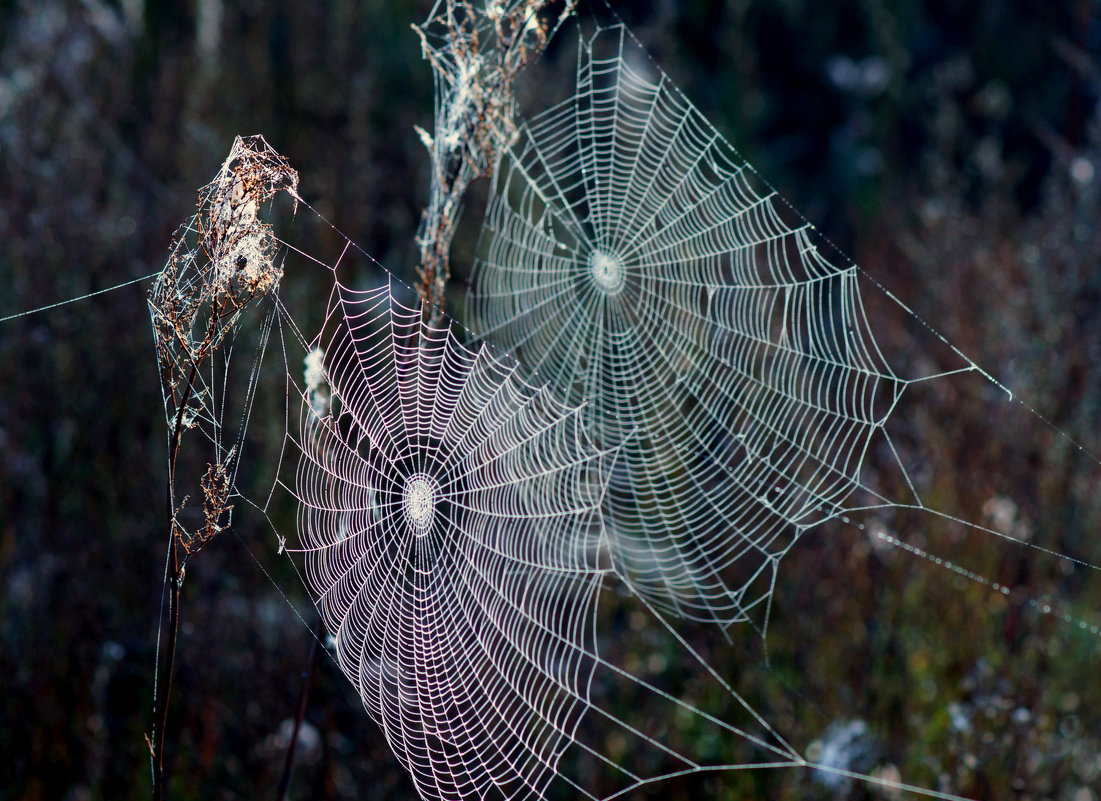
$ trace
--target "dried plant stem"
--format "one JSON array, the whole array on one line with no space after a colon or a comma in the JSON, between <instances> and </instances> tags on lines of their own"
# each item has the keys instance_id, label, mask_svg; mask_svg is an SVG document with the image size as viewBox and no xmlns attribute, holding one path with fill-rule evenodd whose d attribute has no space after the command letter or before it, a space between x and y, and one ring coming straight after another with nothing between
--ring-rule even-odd
<instances>
[{"instance_id":1,"label":"dried plant stem","mask_svg":"<svg viewBox=\"0 0 1101 801\"><path fill-rule=\"evenodd\" d=\"M168 703L172 685L179 621L178 613L182 582L176 549L174 541L170 549L168 574L166 580L169 597L169 621L162 673L164 677L163 689L157 696L156 721L152 746L153 770L153 801L162 801L166 798L168 781L164 766L164 749L167 726Z\"/></svg>"},{"instance_id":2,"label":"dried plant stem","mask_svg":"<svg viewBox=\"0 0 1101 801\"><path fill-rule=\"evenodd\" d=\"M297 747L298 737L307 707L310 686L318 658L320 637L323 633L323 624L320 617L314 628L307 668L303 673L300 687L295 719L285 756L283 769L276 792L275 801L284 801L289 782Z\"/></svg>"},{"instance_id":3,"label":"dried plant stem","mask_svg":"<svg viewBox=\"0 0 1101 801\"><path fill-rule=\"evenodd\" d=\"M542 51L553 32L574 10L575 0L569 0L560 11L551 13L552 0L518 0L488 3L478 9L468 0L438 0L425 24L413 28L420 36L425 57L431 64L436 77L437 99L434 136L419 131L431 157L433 170L429 202L423 211L417 238L420 259L417 287L430 322L437 325L442 314L446 284L450 276L450 249L464 196L473 180L491 175L502 153L510 147L516 134L513 83L519 72Z\"/></svg>"},{"instance_id":4,"label":"dried plant stem","mask_svg":"<svg viewBox=\"0 0 1101 801\"><path fill-rule=\"evenodd\" d=\"M184 413L193 391L198 365L192 364L182 398L178 408L172 436L169 461L169 471L166 489L169 528L172 533L168 557L169 563L165 579L168 595L169 615L167 636L163 666L160 673L164 677L163 691L157 692L156 701L154 739L152 745L153 771L153 801L163 801L167 796L168 779L164 766L164 751L168 711L173 679L179 624L179 610L185 561L179 558L179 539L175 519L175 505L174 490L176 466L184 427Z\"/></svg>"},{"instance_id":5,"label":"dried plant stem","mask_svg":"<svg viewBox=\"0 0 1101 801\"><path fill-rule=\"evenodd\" d=\"M259 219L261 205L283 189L294 195L298 174L260 136L237 138L215 181L200 191L197 215L179 230L166 265L150 293L149 300L167 420L170 429L168 478L166 490L170 536L167 571L165 577L168 608L167 630L158 635L164 639L163 657L158 658L151 754L154 801L164 801L168 795L169 778L166 763L167 724L177 651L182 587L188 561L230 524L233 464L238 448L223 449L221 426L199 373L205 366L213 368L213 356L236 335L238 322L245 307L276 289L283 273L273 260L275 246L269 225ZM187 496L177 503L177 468L184 432L198 427L214 445L215 453L199 483L202 495L203 524L190 529L180 518Z\"/></svg>"}]
</instances>

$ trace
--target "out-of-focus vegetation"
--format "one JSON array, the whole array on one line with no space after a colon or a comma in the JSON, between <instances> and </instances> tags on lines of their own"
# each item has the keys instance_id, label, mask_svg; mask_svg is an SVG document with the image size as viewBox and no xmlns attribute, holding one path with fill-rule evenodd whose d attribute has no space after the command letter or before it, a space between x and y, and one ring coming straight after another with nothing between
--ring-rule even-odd
<instances>
[{"instance_id":1,"label":"out-of-focus vegetation","mask_svg":"<svg viewBox=\"0 0 1101 801\"><path fill-rule=\"evenodd\" d=\"M887 0L656 1L615 5L658 61L769 181L866 271L1060 429L1097 454L1101 399L1101 4L1093 0L1042 2ZM5 0L0 2L0 317L159 270L176 226L194 211L195 191L212 177L236 134L261 133L300 170L302 196L390 269L409 276L428 163L412 125L431 125L431 78L409 24L425 17L429 3ZM1101 639L1029 605L1030 598L1095 625L1101 604L1101 573L1033 549L1015 547L930 516L898 513L864 518L868 530L832 523L806 535L782 564L766 641L748 627L731 631L732 645L689 631L692 643L798 748L838 748L849 742L849 767L977 797L1097 801L1101 777ZM0 799L123 799L147 797L154 646L167 531L164 505L165 436L143 289L130 288L0 325ZM281 596L305 597L285 564L272 559L271 529L241 508L234 534L223 535L189 566L171 726L173 799L254 797L272 794L311 636ZM976 375L913 389L891 421L890 432L929 506L1026 535L1040 547L1101 564L1101 468L1091 458ZM334 665L324 663L315 678L291 794L319 799L412 796L410 785ZM878 796L865 786L828 785L804 771L695 774L641 796L792 799ZM869 316L889 359L904 376L957 366L927 329L867 284ZM1006 598L868 534L874 527L1023 592ZM671 686L683 679L683 659L673 645L639 639L652 652L623 655ZM866 482L895 498L907 497L889 452L870 452ZM722 756L724 747L681 721L681 747ZM282 291L299 302L317 288L288 271ZM698 703L729 711L730 700L687 680ZM621 717L647 714L639 699L601 698ZM573 58L564 44L550 51L543 69ZM304 229L320 251L332 245L323 229ZM631 614L609 613L609 624L631 630ZM251 555L274 571L276 589Z\"/></svg>"}]
</instances>

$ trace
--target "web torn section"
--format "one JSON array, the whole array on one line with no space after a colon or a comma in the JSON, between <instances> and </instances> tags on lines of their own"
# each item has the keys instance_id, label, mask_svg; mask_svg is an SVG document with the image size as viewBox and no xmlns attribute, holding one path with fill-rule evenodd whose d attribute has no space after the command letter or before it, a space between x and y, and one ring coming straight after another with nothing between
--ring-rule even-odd
<instances>
[{"instance_id":1,"label":"web torn section","mask_svg":"<svg viewBox=\"0 0 1101 801\"><path fill-rule=\"evenodd\" d=\"M229 155L213 181L200 191L197 213L176 232L169 259L151 290L148 301L159 368L169 440L170 468L170 498L174 540L190 555L228 525L229 497L234 491L235 471L255 389L258 358L245 365L249 372L245 397L229 404L226 392L234 345L245 309L277 290L283 268L275 263L276 242L270 225L260 219L261 206L282 189L295 195L299 174L258 135L235 139ZM216 450L200 485L204 503L204 519L199 529L191 531L180 514L188 498L176 502L175 463L183 433L195 427L203 431ZM224 440L223 420L228 407L241 409L241 426L232 444ZM258 353L262 353L275 314L270 308L259 326Z\"/></svg>"},{"instance_id":2,"label":"web torn section","mask_svg":"<svg viewBox=\"0 0 1101 801\"><path fill-rule=\"evenodd\" d=\"M282 189L295 194L299 176L284 157L275 152L260 135L245 138L237 137L216 178L199 192L198 213L176 233L168 262L151 290L149 302L164 384L176 391L184 377L171 374L183 364L201 363L233 326L246 304L274 290L282 277L282 268L274 264L275 240L270 226L259 219L260 206ZM201 314L213 307L212 314Z\"/></svg>"},{"instance_id":3,"label":"web torn section","mask_svg":"<svg viewBox=\"0 0 1101 801\"><path fill-rule=\"evenodd\" d=\"M599 446L621 449L604 502L612 556L631 587L665 613L722 625L763 619L777 563L803 530L838 514L858 483L865 452L906 386L886 364L865 318L854 266L836 268L817 250L808 225L792 226L776 196L765 189L751 168L651 62L620 25L601 30L580 45L576 95L520 125L519 140L502 163L490 201L467 309L467 320L481 334L503 345L571 403L586 404L586 422Z\"/></svg>"},{"instance_id":4,"label":"web torn section","mask_svg":"<svg viewBox=\"0 0 1101 801\"><path fill-rule=\"evenodd\" d=\"M607 570L600 565L600 502L605 489L600 453L590 444L577 410L564 407L547 390L530 387L486 348L467 350L449 331L422 321L422 309L406 308L392 298L389 287L360 293L338 285L322 333L310 344L311 374L302 402L293 493L299 504L298 531L306 578L328 630L334 634L336 659L424 798L541 797L585 712L595 664L595 597Z\"/></svg>"}]
</instances>

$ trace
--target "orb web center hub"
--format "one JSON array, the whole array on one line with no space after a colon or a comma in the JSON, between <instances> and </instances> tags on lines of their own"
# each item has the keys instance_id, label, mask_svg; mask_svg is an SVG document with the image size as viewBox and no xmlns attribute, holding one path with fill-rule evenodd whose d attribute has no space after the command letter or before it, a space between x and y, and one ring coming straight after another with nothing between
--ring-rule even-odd
<instances>
[{"instance_id":1,"label":"orb web center hub","mask_svg":"<svg viewBox=\"0 0 1101 801\"><path fill-rule=\"evenodd\" d=\"M591 276L597 287L605 293L611 295L616 295L623 289L626 277L622 260L617 255L597 250L595 250L590 254L588 263Z\"/></svg>"},{"instance_id":2,"label":"orb web center hub","mask_svg":"<svg viewBox=\"0 0 1101 801\"><path fill-rule=\"evenodd\" d=\"M432 477L422 473L418 473L409 477L405 486L403 502L404 513L416 535L423 536L427 534L431 528L435 515L435 508L439 493L439 485Z\"/></svg>"}]
</instances>

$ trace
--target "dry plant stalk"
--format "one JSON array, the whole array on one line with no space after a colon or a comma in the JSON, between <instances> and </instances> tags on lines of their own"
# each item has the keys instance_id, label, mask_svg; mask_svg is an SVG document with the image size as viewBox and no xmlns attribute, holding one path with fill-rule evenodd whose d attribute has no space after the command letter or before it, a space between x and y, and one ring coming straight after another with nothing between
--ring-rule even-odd
<instances>
[{"instance_id":1,"label":"dry plant stalk","mask_svg":"<svg viewBox=\"0 0 1101 801\"><path fill-rule=\"evenodd\" d=\"M224 460L208 465L200 484L203 495L203 512L204 522L201 528L189 532L178 520L179 513L186 504L187 498L182 501L172 519L173 539L183 551L186 559L196 553L219 533L228 527L228 517L234 506L227 502L231 491L231 482L227 467L232 461L236 449L232 447Z\"/></svg>"},{"instance_id":2,"label":"dry plant stalk","mask_svg":"<svg viewBox=\"0 0 1101 801\"><path fill-rule=\"evenodd\" d=\"M432 178L429 203L423 212L417 239L420 257L417 289L434 324L440 322L446 283L450 275L450 249L464 194L473 180L490 175L503 152L514 143L516 133L513 83L519 72L541 52L552 34L574 10L577 1L529 0L490 0L478 11L469 0L438 0L426 22L413 28L421 38L424 57L431 63L436 81L435 137L417 129L432 158Z\"/></svg>"},{"instance_id":3,"label":"dry plant stalk","mask_svg":"<svg viewBox=\"0 0 1101 801\"><path fill-rule=\"evenodd\" d=\"M282 190L297 198L298 173L259 136L237 137L230 153L214 181L200 191L197 214L176 233L168 262L150 293L149 303L169 433L169 466L167 488L170 540L166 581L168 624L162 664L157 669L165 684L155 695L155 726L150 743L155 801L167 797L164 756L168 703L171 690L179 619L179 602L187 561L229 525L235 446L224 452L219 438L208 433L216 451L199 483L203 498L203 523L192 531L180 519L189 498L176 502L176 470L183 433L208 422L217 425L207 392L197 387L201 370L213 369L211 361L234 330L246 306L276 289L283 273L274 261L276 242L270 226L259 219L260 206Z\"/></svg>"},{"instance_id":4,"label":"dry plant stalk","mask_svg":"<svg viewBox=\"0 0 1101 801\"><path fill-rule=\"evenodd\" d=\"M175 394L190 365L202 363L236 321L240 311L252 300L265 295L278 285L283 271L272 262L276 244L270 226L258 220L259 207L282 189L297 197L298 173L259 136L237 137L229 155L214 181L200 190L197 215L176 233L169 260L150 294L149 302L162 378Z\"/></svg>"},{"instance_id":5,"label":"dry plant stalk","mask_svg":"<svg viewBox=\"0 0 1101 801\"><path fill-rule=\"evenodd\" d=\"M259 219L259 207L282 189L296 197L298 173L259 136L237 138L217 177L199 192L197 215L177 232L169 260L150 293L149 304L170 434L170 463L169 492L174 544L190 556L226 525L222 521L230 512L228 471L236 450L216 454L202 482L205 524L199 532L189 532L178 520L186 498L177 507L174 495L175 469L182 432L200 424L207 399L194 383L198 372L218 350L248 304L277 288L283 269L274 263L275 241L270 226Z\"/></svg>"}]
</instances>

